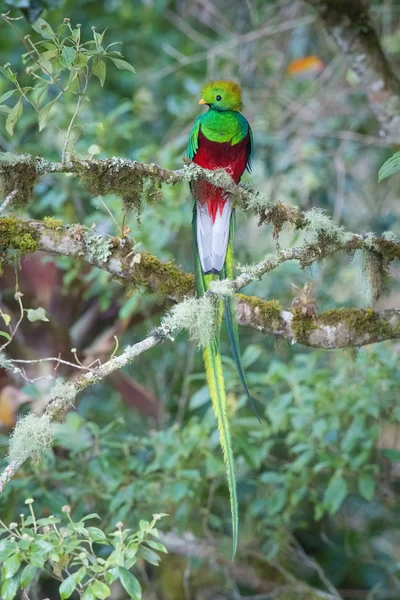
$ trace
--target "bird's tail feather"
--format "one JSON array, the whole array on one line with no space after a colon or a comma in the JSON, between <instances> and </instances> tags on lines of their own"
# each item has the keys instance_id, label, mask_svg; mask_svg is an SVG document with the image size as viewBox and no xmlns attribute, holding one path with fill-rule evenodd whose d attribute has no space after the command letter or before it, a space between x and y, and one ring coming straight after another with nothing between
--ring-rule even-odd
<instances>
[{"instance_id":1,"label":"bird's tail feather","mask_svg":"<svg viewBox=\"0 0 400 600\"><path fill-rule=\"evenodd\" d=\"M227 476L230 500L232 524L233 552L233 558L237 550L238 528L238 508L234 462L229 423L227 413L227 404L220 349L220 334L223 310L222 301L218 301L215 329L212 339L203 352L206 375L213 407L217 420L221 445ZM195 271L196 289L198 296L203 296L209 287L209 282L213 279L213 275L204 275L201 264L197 246L196 225L197 210L195 205L193 218L195 258Z\"/></svg>"},{"instance_id":2,"label":"bird's tail feather","mask_svg":"<svg viewBox=\"0 0 400 600\"><path fill-rule=\"evenodd\" d=\"M229 337L232 354L235 362L239 377L249 403L260 423L261 420L253 399L250 394L244 373L240 350L238 326L235 307L235 300L233 296L224 299L224 310L226 325ZM224 278L233 279L233 245L235 218L234 210L232 212L229 239L227 247L225 262L223 270L221 271L220 278Z\"/></svg>"}]
</instances>

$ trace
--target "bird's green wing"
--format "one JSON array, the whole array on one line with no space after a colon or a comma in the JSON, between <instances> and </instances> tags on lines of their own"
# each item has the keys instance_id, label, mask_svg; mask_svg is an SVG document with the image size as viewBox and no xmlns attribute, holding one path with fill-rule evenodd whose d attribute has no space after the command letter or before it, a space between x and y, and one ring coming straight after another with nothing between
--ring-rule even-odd
<instances>
[{"instance_id":1,"label":"bird's green wing","mask_svg":"<svg viewBox=\"0 0 400 600\"><path fill-rule=\"evenodd\" d=\"M187 156L192 161L198 149L198 139L200 128L201 122L203 115L200 115L196 120L190 134L186 152Z\"/></svg>"},{"instance_id":2,"label":"bird's green wing","mask_svg":"<svg viewBox=\"0 0 400 600\"><path fill-rule=\"evenodd\" d=\"M252 168L252 164L254 157L254 146L252 129L251 128L248 124L249 142L247 149L247 157L246 168L248 172L251 172Z\"/></svg>"}]
</instances>

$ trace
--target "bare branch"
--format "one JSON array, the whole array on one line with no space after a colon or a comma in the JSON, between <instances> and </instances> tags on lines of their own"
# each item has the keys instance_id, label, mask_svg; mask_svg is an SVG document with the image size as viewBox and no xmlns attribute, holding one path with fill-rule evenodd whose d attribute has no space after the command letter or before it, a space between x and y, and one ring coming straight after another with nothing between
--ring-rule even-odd
<instances>
[{"instance_id":1,"label":"bare branch","mask_svg":"<svg viewBox=\"0 0 400 600\"><path fill-rule=\"evenodd\" d=\"M3 203L0 207L0 214L3 213L12 202L17 195L18 194L18 190L15 189L8 194Z\"/></svg>"}]
</instances>

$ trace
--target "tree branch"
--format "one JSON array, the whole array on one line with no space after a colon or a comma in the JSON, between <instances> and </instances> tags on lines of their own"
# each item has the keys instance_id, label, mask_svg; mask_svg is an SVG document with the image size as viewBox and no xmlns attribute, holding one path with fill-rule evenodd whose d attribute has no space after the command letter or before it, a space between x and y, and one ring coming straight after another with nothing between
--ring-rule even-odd
<instances>
[{"instance_id":1,"label":"tree branch","mask_svg":"<svg viewBox=\"0 0 400 600\"><path fill-rule=\"evenodd\" d=\"M80 225L62 226L53 220L50 225L42 222L18 219L14 217L0 218L0 249L7 243L7 249L26 251L40 250L78 259L107 271L112 275L143 287L152 292L166 296L179 303L183 298L194 294L194 276L182 270L172 262L163 262L149 253L136 252L127 238L116 238L98 235L94 231ZM400 332L399 316L400 310L387 310L376 312L369 309L335 309L310 317L297 310L291 312L283 310L278 301L237 294L237 313L239 324L248 326L267 334L271 334L312 347L329 349L360 346L398 337ZM285 261L296 260L305 266L341 250L365 249L379 253L384 251L387 259L396 257L400 251L400 241L350 234L343 240L340 236L320 243L306 243L301 246L277 251L256 264L249 267L233 281L216 282L210 287L213 293L235 293L253 281L259 280L266 273L275 269ZM29 248L20 248L21 239Z\"/></svg>"},{"instance_id":2,"label":"tree branch","mask_svg":"<svg viewBox=\"0 0 400 600\"><path fill-rule=\"evenodd\" d=\"M400 138L400 84L389 62L384 53L368 12L368 6L366 0L306 0L317 12L324 24L329 34L346 57L349 65L358 77L360 86L367 96L371 107L381 125L381 135L386 137L387 141L398 142Z\"/></svg>"},{"instance_id":3,"label":"tree branch","mask_svg":"<svg viewBox=\"0 0 400 600\"><path fill-rule=\"evenodd\" d=\"M152 332L146 339L132 346L126 347L122 354L109 360L101 365L94 368L70 382L57 382L50 391L49 396L50 400L44 413L41 419L44 420L55 421L59 419L82 391L88 387L97 383L112 373L132 363L135 359L138 356L162 342L168 339L166 329L160 327ZM12 460L0 476L0 494L3 492L5 487L29 456L25 456L17 460ZM12 368L12 361L10 361L10 368ZM33 453L36 448L32 448Z\"/></svg>"}]
</instances>

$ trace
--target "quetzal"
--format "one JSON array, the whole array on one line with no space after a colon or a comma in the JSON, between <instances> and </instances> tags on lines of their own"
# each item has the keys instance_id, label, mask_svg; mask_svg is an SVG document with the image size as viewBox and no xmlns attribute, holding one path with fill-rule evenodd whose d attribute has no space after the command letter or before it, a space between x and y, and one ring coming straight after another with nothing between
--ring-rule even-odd
<instances>
[{"instance_id":1,"label":"quetzal","mask_svg":"<svg viewBox=\"0 0 400 600\"><path fill-rule=\"evenodd\" d=\"M240 112L242 107L241 88L237 83L230 81L214 81L204 86L199 104L208 105L209 110L197 118L191 132L187 149L187 156L195 163L204 168L212 170L223 168L231 175L235 183L239 182L246 167L250 172L253 149L252 133L249 123ZM201 296L207 291L210 282L218 275L220 279L233 278L233 256L234 210L229 199L223 190L208 182L197 180L191 183L191 191L195 201L193 215L196 287L197 295ZM226 408L226 397L220 351L220 333L223 309L228 330L232 351L245 392L254 410L254 404L247 387L241 362L234 298L230 297L223 301L219 301L214 335L203 354L207 379L213 406L217 419L229 486L232 518L233 548L233 556L236 552L238 529L238 514L235 473L229 425Z\"/></svg>"}]
</instances>

